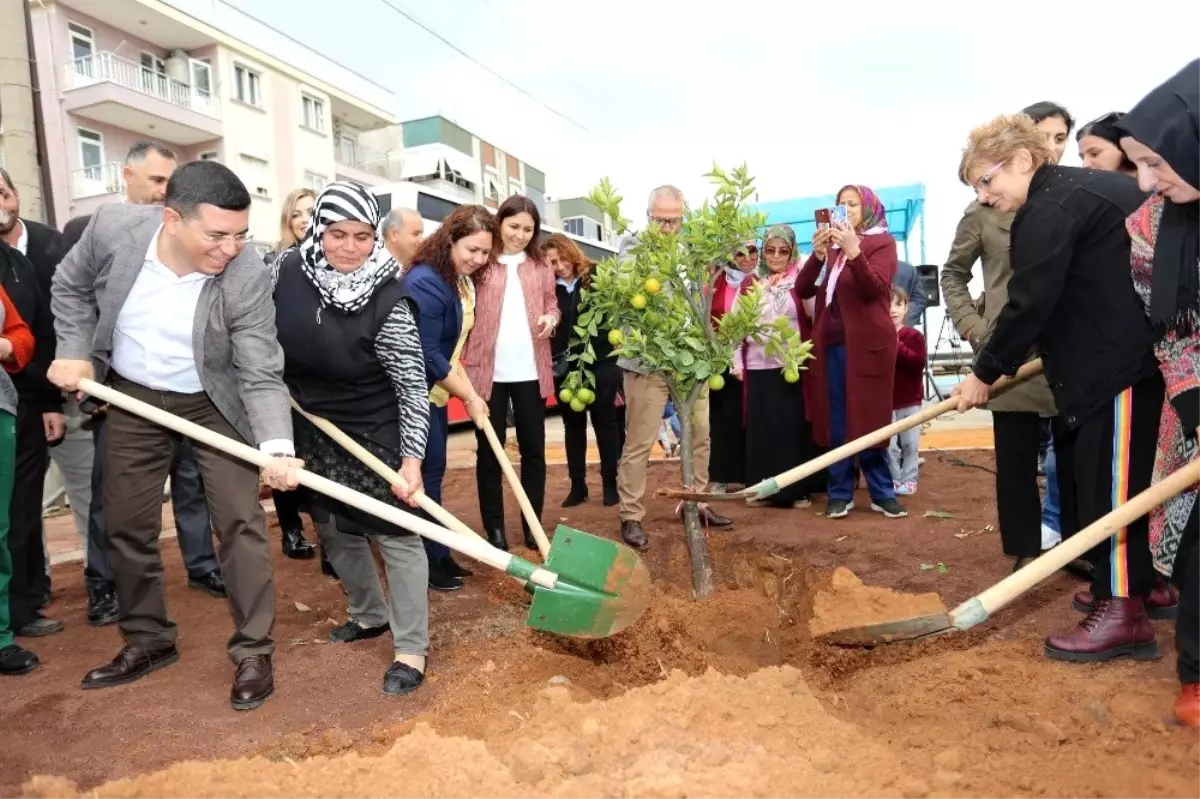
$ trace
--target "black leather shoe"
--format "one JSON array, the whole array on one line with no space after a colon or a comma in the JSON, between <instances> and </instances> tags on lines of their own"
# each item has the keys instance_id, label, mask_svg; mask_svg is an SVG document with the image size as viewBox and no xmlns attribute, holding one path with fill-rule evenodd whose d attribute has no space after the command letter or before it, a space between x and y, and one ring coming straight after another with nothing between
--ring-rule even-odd
<instances>
[{"instance_id":1,"label":"black leather shoe","mask_svg":"<svg viewBox=\"0 0 1200 799\"><path fill-rule=\"evenodd\" d=\"M200 577L188 576L188 587L205 591L215 598L227 598L228 595L223 577L219 569L218 569Z\"/></svg>"},{"instance_id":2,"label":"black leather shoe","mask_svg":"<svg viewBox=\"0 0 1200 799\"><path fill-rule=\"evenodd\" d=\"M621 525L621 534L622 538L626 544L635 549L642 550L648 548L649 544L647 536L640 523L636 521L623 521Z\"/></svg>"},{"instance_id":3,"label":"black leather shoe","mask_svg":"<svg viewBox=\"0 0 1200 799\"><path fill-rule=\"evenodd\" d=\"M577 506L588 501L589 497L589 493L586 484L573 484L569 493L562 503L562 507L567 508Z\"/></svg>"},{"instance_id":4,"label":"black leather shoe","mask_svg":"<svg viewBox=\"0 0 1200 799\"><path fill-rule=\"evenodd\" d=\"M28 673L37 668L39 664L39 659L34 653L15 644L11 644L0 649L0 675L9 676L16 676Z\"/></svg>"},{"instance_id":5,"label":"black leather shoe","mask_svg":"<svg viewBox=\"0 0 1200 799\"><path fill-rule=\"evenodd\" d=\"M270 655L256 655L243 658L237 662L234 680L231 688L230 699L233 710L249 710L259 707L273 692L273 672Z\"/></svg>"},{"instance_id":6,"label":"black leather shoe","mask_svg":"<svg viewBox=\"0 0 1200 799\"><path fill-rule=\"evenodd\" d=\"M612 507L619 504L619 494L614 480L610 485L606 480L603 490L603 505L606 507Z\"/></svg>"},{"instance_id":7,"label":"black leather shoe","mask_svg":"<svg viewBox=\"0 0 1200 799\"><path fill-rule=\"evenodd\" d=\"M700 520L702 525L712 528L724 528L732 526L734 522L731 518L723 516L717 513L710 508L706 507L700 509Z\"/></svg>"},{"instance_id":8,"label":"black leather shoe","mask_svg":"<svg viewBox=\"0 0 1200 799\"><path fill-rule=\"evenodd\" d=\"M508 551L508 543L503 529L488 529L488 541L492 546L505 551Z\"/></svg>"},{"instance_id":9,"label":"black leather shoe","mask_svg":"<svg viewBox=\"0 0 1200 799\"><path fill-rule=\"evenodd\" d=\"M455 591L463 588L464 584L462 577L450 573L446 564L446 558L438 562L429 564L428 577L428 587L432 590L447 592Z\"/></svg>"},{"instance_id":10,"label":"black leather shoe","mask_svg":"<svg viewBox=\"0 0 1200 799\"><path fill-rule=\"evenodd\" d=\"M281 536L282 551L285 556L292 559L310 559L316 556L316 549L314 545L305 539L301 528L283 530Z\"/></svg>"},{"instance_id":11,"label":"black leather shoe","mask_svg":"<svg viewBox=\"0 0 1200 799\"><path fill-rule=\"evenodd\" d=\"M523 543L526 548L537 551L538 547L537 542L528 528L523 526Z\"/></svg>"},{"instance_id":12,"label":"black leather shoe","mask_svg":"<svg viewBox=\"0 0 1200 799\"><path fill-rule=\"evenodd\" d=\"M64 626L61 621L49 619L39 614L35 618L15 631L15 635L21 637L43 637L55 634L63 630Z\"/></svg>"},{"instance_id":13,"label":"black leather shoe","mask_svg":"<svg viewBox=\"0 0 1200 799\"><path fill-rule=\"evenodd\" d=\"M352 619L331 631L328 637L331 642L340 643L350 643L362 640L372 639L380 636L387 632L390 628L388 624L371 627L364 627Z\"/></svg>"},{"instance_id":14,"label":"black leather shoe","mask_svg":"<svg viewBox=\"0 0 1200 799\"><path fill-rule=\"evenodd\" d=\"M115 622L119 616L119 605L114 585L101 585L89 589L89 600L87 612L87 621L94 626L103 626Z\"/></svg>"},{"instance_id":15,"label":"black leather shoe","mask_svg":"<svg viewBox=\"0 0 1200 799\"><path fill-rule=\"evenodd\" d=\"M442 561L442 565L451 576L463 578L473 576L473 571L464 567L460 564L451 556L447 555Z\"/></svg>"},{"instance_id":16,"label":"black leather shoe","mask_svg":"<svg viewBox=\"0 0 1200 799\"><path fill-rule=\"evenodd\" d=\"M383 693L392 696L401 696L409 694L416 690L424 681L424 674L411 666L398 662L393 662L386 672L383 681Z\"/></svg>"},{"instance_id":17,"label":"black leather shoe","mask_svg":"<svg viewBox=\"0 0 1200 799\"><path fill-rule=\"evenodd\" d=\"M179 656L178 651L174 645L159 650L148 650L127 644L110 663L92 670L83 678L82 689L96 689L117 686L133 682L147 675L153 671L170 665L176 662Z\"/></svg>"}]
</instances>

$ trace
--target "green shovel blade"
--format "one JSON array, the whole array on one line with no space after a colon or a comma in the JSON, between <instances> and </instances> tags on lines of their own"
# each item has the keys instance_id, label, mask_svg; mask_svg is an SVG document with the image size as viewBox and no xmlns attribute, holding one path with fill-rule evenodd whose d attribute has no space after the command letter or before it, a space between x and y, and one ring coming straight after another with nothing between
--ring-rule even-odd
<instances>
[{"instance_id":1,"label":"green shovel blade","mask_svg":"<svg viewBox=\"0 0 1200 799\"><path fill-rule=\"evenodd\" d=\"M530 627L561 635L588 639L603 638L620 632L639 618L648 605L651 597L651 584L648 572L638 555L627 546L559 524L554 534L544 568L558 575L556 587L552 589L535 586L527 623Z\"/></svg>"}]
</instances>

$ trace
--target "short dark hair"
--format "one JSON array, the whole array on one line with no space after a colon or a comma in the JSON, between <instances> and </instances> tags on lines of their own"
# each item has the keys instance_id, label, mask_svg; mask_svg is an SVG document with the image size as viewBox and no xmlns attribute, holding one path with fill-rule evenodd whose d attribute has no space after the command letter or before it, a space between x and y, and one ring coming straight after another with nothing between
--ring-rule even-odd
<instances>
[{"instance_id":1,"label":"short dark hair","mask_svg":"<svg viewBox=\"0 0 1200 799\"><path fill-rule=\"evenodd\" d=\"M243 183L232 170L216 161L202 160L187 163L175 170L168 182L165 195L165 206L174 210L185 218L193 215L200 204L209 204L225 210L241 211L251 207L251 196Z\"/></svg>"},{"instance_id":2,"label":"short dark hair","mask_svg":"<svg viewBox=\"0 0 1200 799\"><path fill-rule=\"evenodd\" d=\"M512 195L499 206L496 215L497 221L501 226L506 219L527 212L533 220L534 226L533 234L524 251L527 257L533 260L537 260L539 256L539 250L541 230L541 222L540 213L533 201L523 195Z\"/></svg>"},{"instance_id":3,"label":"short dark hair","mask_svg":"<svg viewBox=\"0 0 1200 799\"><path fill-rule=\"evenodd\" d=\"M1023 108L1022 113L1032 118L1035 124L1056 116L1062 119L1068 128L1068 133L1075 127L1075 121L1065 107L1051 101L1042 101Z\"/></svg>"},{"instance_id":4,"label":"short dark hair","mask_svg":"<svg viewBox=\"0 0 1200 799\"><path fill-rule=\"evenodd\" d=\"M17 193L15 186L9 174L3 167L0 167L0 177L7 186L10 191Z\"/></svg>"},{"instance_id":5,"label":"short dark hair","mask_svg":"<svg viewBox=\"0 0 1200 799\"><path fill-rule=\"evenodd\" d=\"M150 141L139 141L132 146L127 153L125 161L127 164L144 159L148 153L153 152L163 158L170 160L178 160L175 152L167 147L158 143Z\"/></svg>"}]
</instances>

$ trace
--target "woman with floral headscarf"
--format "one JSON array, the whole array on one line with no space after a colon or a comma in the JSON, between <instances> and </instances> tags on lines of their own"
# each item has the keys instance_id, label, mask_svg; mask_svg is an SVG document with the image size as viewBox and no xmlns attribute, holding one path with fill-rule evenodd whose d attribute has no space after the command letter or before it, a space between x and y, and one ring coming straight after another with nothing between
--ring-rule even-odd
<instances>
[{"instance_id":1,"label":"woman with floral headscarf","mask_svg":"<svg viewBox=\"0 0 1200 799\"><path fill-rule=\"evenodd\" d=\"M800 299L816 298L813 329L814 359L809 364L811 419L817 444L833 448L890 424L897 340L890 316L891 287L898 261L894 237L888 232L885 211L876 194L865 186L847 185L838 192L837 203L847 207L847 224L837 223L816 231L813 238L813 252L797 276L795 289ZM856 456L868 482L871 509L891 518L907 516L907 511L897 502L886 456L887 441ZM850 457L829 468L827 517L844 518L852 508L854 486L853 461Z\"/></svg>"},{"instance_id":2,"label":"woman with floral headscarf","mask_svg":"<svg viewBox=\"0 0 1200 799\"><path fill-rule=\"evenodd\" d=\"M781 473L813 457L816 453L805 411L805 399L800 372L785 370L781 359L768 353L765 345L749 337L735 354L732 374L745 382L746 456L747 483L754 483ZM779 319L786 319L791 329L799 332L804 309L795 289L799 269L795 233L789 225L777 225L768 229L763 239L762 255L758 269L758 279L762 287L759 322L763 326L777 325ZM747 504L777 507L806 507L811 504L810 493L822 487L810 479L784 489L767 500L750 500Z\"/></svg>"},{"instance_id":3,"label":"woman with floral headscarf","mask_svg":"<svg viewBox=\"0 0 1200 799\"><path fill-rule=\"evenodd\" d=\"M731 368L724 374L725 384L720 391L709 391L709 416L711 452L709 477L713 491L724 492L729 484L746 484L746 450L747 446L744 403L744 385L740 375ZM757 281L756 270L759 258L757 241L748 241L738 248L730 262L718 266L712 286L713 297L711 308L712 323L715 328L724 316L732 310L739 297L751 289Z\"/></svg>"},{"instance_id":4,"label":"woman with floral headscarf","mask_svg":"<svg viewBox=\"0 0 1200 799\"><path fill-rule=\"evenodd\" d=\"M1116 124L1124 153L1136 165L1140 187L1155 194L1126 221L1131 235L1132 278L1153 328L1155 353L1166 384L1166 400L1162 408L1152 482L1156 482L1197 461L1200 430L1200 136L1200 60L1194 61L1146 97ZM1176 619L1177 665L1182 690L1174 709L1178 720L1191 727L1200 727L1200 543L1200 503L1195 487L1152 511L1149 535L1154 567L1182 587Z\"/></svg>"},{"instance_id":5,"label":"woman with floral headscarf","mask_svg":"<svg viewBox=\"0 0 1200 799\"><path fill-rule=\"evenodd\" d=\"M319 195L301 244L278 261L275 290L277 335L285 356L284 380L298 406L329 421L406 478L406 490L390 486L299 414L293 414L296 455L314 472L385 502L414 504L411 496L423 487L421 470L429 428L429 405L422 348L412 303L398 277L398 267L378 237L379 208L375 197L358 183L339 182L328 185ZM351 620L330 632L331 641L345 643L381 636L391 628L395 658L384 676L383 691L391 695L409 694L423 682L428 641L427 558L420 537L311 491L306 497L317 531L349 598ZM368 538L378 543L388 581L388 604L384 600ZM338 518L346 521L367 535L353 535L338 528Z\"/></svg>"}]
</instances>

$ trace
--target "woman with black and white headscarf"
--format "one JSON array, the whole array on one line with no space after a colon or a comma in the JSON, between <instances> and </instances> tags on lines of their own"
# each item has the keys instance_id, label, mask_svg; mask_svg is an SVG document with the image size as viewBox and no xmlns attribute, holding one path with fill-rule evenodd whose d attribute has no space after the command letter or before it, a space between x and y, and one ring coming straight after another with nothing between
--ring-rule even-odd
<instances>
[{"instance_id":1,"label":"woman with black and white headscarf","mask_svg":"<svg viewBox=\"0 0 1200 799\"><path fill-rule=\"evenodd\" d=\"M412 494L422 488L421 468L427 443L429 415L423 356L413 306L396 277L399 269L377 235L379 216L377 199L359 184L339 182L328 185L317 197L313 214L301 244L278 262L275 293L278 337L285 356L284 379L300 408L330 421L406 478L408 491L395 490L301 416L293 413L296 452L310 470L381 500L411 503ZM393 695L408 694L423 682L428 644L427 561L420 537L323 496L310 493L307 500L322 542L348 594L351 620L329 633L332 641L346 643L379 636L392 629L395 657L384 678L383 692ZM384 599L367 536L375 540L383 557L388 583L388 604ZM367 535L349 534L338 526L348 527Z\"/></svg>"}]
</instances>

